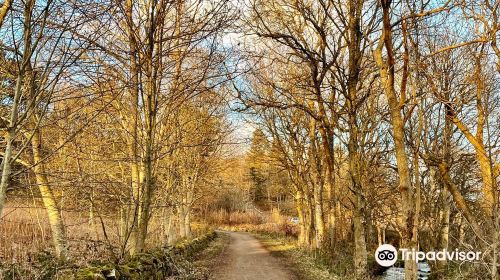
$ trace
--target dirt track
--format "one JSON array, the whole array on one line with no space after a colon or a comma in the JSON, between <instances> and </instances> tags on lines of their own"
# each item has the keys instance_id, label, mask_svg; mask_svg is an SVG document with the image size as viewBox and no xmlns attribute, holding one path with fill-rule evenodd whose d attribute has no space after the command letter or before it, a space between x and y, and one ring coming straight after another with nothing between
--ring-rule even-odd
<instances>
[{"instance_id":1,"label":"dirt track","mask_svg":"<svg viewBox=\"0 0 500 280\"><path fill-rule=\"evenodd\" d=\"M266 250L259 241L247 233L226 232L230 237L230 243L221 257L220 265L215 269L214 274L211 279L218 280L288 280L295 279L280 263L277 259L270 255L269 251Z\"/></svg>"}]
</instances>

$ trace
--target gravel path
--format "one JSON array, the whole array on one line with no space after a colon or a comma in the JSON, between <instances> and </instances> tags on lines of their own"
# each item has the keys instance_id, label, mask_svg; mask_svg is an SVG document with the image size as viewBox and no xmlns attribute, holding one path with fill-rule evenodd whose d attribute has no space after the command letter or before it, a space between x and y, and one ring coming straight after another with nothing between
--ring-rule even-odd
<instances>
[{"instance_id":1,"label":"gravel path","mask_svg":"<svg viewBox=\"0 0 500 280\"><path fill-rule=\"evenodd\" d=\"M215 270L212 279L217 280L288 280L295 279L290 272L285 269L276 258L270 255L269 251L266 250L258 240L249 234L236 232L224 232L230 236L230 243L221 257L220 265Z\"/></svg>"}]
</instances>

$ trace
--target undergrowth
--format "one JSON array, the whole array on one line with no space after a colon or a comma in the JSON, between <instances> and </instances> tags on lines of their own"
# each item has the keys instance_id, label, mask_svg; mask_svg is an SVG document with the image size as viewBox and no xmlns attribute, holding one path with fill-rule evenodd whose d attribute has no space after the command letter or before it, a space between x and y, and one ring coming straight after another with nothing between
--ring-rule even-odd
<instances>
[{"instance_id":1,"label":"undergrowth","mask_svg":"<svg viewBox=\"0 0 500 280\"><path fill-rule=\"evenodd\" d=\"M114 279L121 280L150 279L172 279L193 280L208 279L208 269L200 265L192 264L196 259L197 254L203 251L218 235L213 231L199 237L188 241L184 241L173 246L163 247L144 253L140 253L133 256L120 263L114 263L104 260L100 261L96 261L85 267L80 267L71 263L59 263L49 252L43 252L38 255L36 259L32 259L29 266L22 266L18 264L0 264L0 279L11 280L19 280L23 279L38 280L58 279L65 280L110 280Z\"/></svg>"}]
</instances>

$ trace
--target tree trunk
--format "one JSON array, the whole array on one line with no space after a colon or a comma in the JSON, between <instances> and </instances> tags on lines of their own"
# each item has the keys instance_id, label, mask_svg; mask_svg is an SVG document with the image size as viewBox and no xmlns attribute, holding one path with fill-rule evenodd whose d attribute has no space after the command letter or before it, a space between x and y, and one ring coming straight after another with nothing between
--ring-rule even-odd
<instances>
[{"instance_id":1,"label":"tree trunk","mask_svg":"<svg viewBox=\"0 0 500 280\"><path fill-rule=\"evenodd\" d=\"M3 23L8 12L11 8L13 0L5 0L0 8L0 28L2 27ZM1 214L1 210L0 212Z\"/></svg>"},{"instance_id":2,"label":"tree trunk","mask_svg":"<svg viewBox=\"0 0 500 280\"><path fill-rule=\"evenodd\" d=\"M306 230L305 217L303 203L303 197L300 191L296 191L295 201L296 211L297 211L299 222L299 231L298 242L299 246L305 246L306 244L306 239L305 234L306 236Z\"/></svg>"},{"instance_id":3,"label":"tree trunk","mask_svg":"<svg viewBox=\"0 0 500 280\"><path fill-rule=\"evenodd\" d=\"M185 209L183 205L180 205L178 208L178 215L177 219L179 228L179 237L181 238L185 238L186 236L186 230L184 220L185 222Z\"/></svg>"},{"instance_id":4,"label":"tree trunk","mask_svg":"<svg viewBox=\"0 0 500 280\"><path fill-rule=\"evenodd\" d=\"M26 5L25 10L25 21L29 24L25 24L25 28L23 36L24 38L24 46L22 63L17 76L12 103L12 108L10 112L7 130L5 137L6 146L2 162L2 172L0 180L0 217L1 217L5 203L5 199L7 188L9 187L11 172L11 161L13 150L13 143L16 137L17 131L19 125L18 123L19 114L18 110L24 82L27 67L30 63L30 59L32 55L31 45L32 47L31 38L31 17L33 6L33 1L29 1ZM5 13L4 16L10 8L12 2L8 0L4 2L1 13ZM1 18L0 27L3 22L3 18Z\"/></svg>"},{"instance_id":5,"label":"tree trunk","mask_svg":"<svg viewBox=\"0 0 500 280\"><path fill-rule=\"evenodd\" d=\"M191 212L189 208L187 208L185 212L183 223L184 223L185 233L185 238L191 238L192 235L191 230Z\"/></svg>"},{"instance_id":6,"label":"tree trunk","mask_svg":"<svg viewBox=\"0 0 500 280\"><path fill-rule=\"evenodd\" d=\"M444 249L447 250L449 243L449 233L450 215L450 211L449 194L447 190L443 188L441 195L441 204L442 208L440 212L440 224L439 235L438 242L439 240L438 249L440 250ZM442 261L438 261L438 266L443 269L446 267L448 261L444 260Z\"/></svg>"},{"instance_id":7,"label":"tree trunk","mask_svg":"<svg viewBox=\"0 0 500 280\"><path fill-rule=\"evenodd\" d=\"M403 247L409 249L416 249L417 238L414 227L418 226L415 217L416 212L410 178L410 174L408 166L408 158L405 150L404 125L398 103L395 98L396 96L394 92L388 94L389 103L391 108L391 122L392 122L397 164L399 179L399 187L402 200L402 215L404 223L403 227L402 242ZM405 280L411 280L416 279L417 272L416 269L416 262L413 260L407 260L405 263Z\"/></svg>"},{"instance_id":8,"label":"tree trunk","mask_svg":"<svg viewBox=\"0 0 500 280\"><path fill-rule=\"evenodd\" d=\"M193 201L195 183L196 179L194 179L198 176L194 175L188 181L188 190L186 194L186 201L185 208L186 206L184 222L186 233L186 238L190 238L192 237L191 224L191 213Z\"/></svg>"},{"instance_id":9,"label":"tree trunk","mask_svg":"<svg viewBox=\"0 0 500 280\"><path fill-rule=\"evenodd\" d=\"M8 187L10 182L11 168L11 160L13 147L13 143L15 136L15 127L9 128L5 137L6 145L5 153L4 153L2 161L2 172L0 182L0 218L5 204L6 191Z\"/></svg>"},{"instance_id":10,"label":"tree trunk","mask_svg":"<svg viewBox=\"0 0 500 280\"><path fill-rule=\"evenodd\" d=\"M142 180L140 163L138 149L138 131L139 109L139 75L140 67L138 61L138 55L137 39L135 33L133 17L133 2L130 0L124 2L124 10L126 21L130 62L129 69L131 78L128 93L129 91L130 113L127 106L122 108L125 115L123 118L125 122L127 143L130 160L131 176L131 197L130 202L133 206L132 211L128 211L130 216L128 219L131 221L130 226L130 251L133 255L140 246L137 244L140 238L139 235L140 213L142 213L141 204L141 186Z\"/></svg>"},{"instance_id":11,"label":"tree trunk","mask_svg":"<svg viewBox=\"0 0 500 280\"><path fill-rule=\"evenodd\" d=\"M314 228L314 221L313 217L314 213L314 209L309 195L307 195L305 201L306 210L305 213L305 229L306 227L305 235L306 243L308 247L309 248L313 248Z\"/></svg>"},{"instance_id":12,"label":"tree trunk","mask_svg":"<svg viewBox=\"0 0 500 280\"><path fill-rule=\"evenodd\" d=\"M355 248L354 257L355 271L356 279L367 279L367 257L365 232L364 215L363 213L364 203L360 200L364 200L360 195L356 195L356 205L354 211L353 217L354 229L354 238Z\"/></svg>"},{"instance_id":13,"label":"tree trunk","mask_svg":"<svg viewBox=\"0 0 500 280\"><path fill-rule=\"evenodd\" d=\"M315 119L311 118L309 122L309 139L310 143L309 152L309 156L312 162L313 171L312 180L311 178L313 189L313 204L314 208L313 213L314 213L315 243L315 248L322 248L324 239L325 226L324 225L323 202L323 191L324 185L323 170L319 153L317 134L317 124ZM311 101L309 106L312 107L314 106Z\"/></svg>"},{"instance_id":14,"label":"tree trunk","mask_svg":"<svg viewBox=\"0 0 500 280\"><path fill-rule=\"evenodd\" d=\"M131 196L129 200L129 204L127 214L127 225L131 226L126 230L130 231L130 237L126 240L130 242L130 252L132 255L135 254L137 246L137 242L139 234L139 226L141 209L141 188L142 174L140 164L136 160L138 159L134 158L131 163L130 162L131 174ZM129 139L130 143L129 148L134 151L136 144L136 140ZM130 154L135 157L132 153Z\"/></svg>"},{"instance_id":15,"label":"tree trunk","mask_svg":"<svg viewBox=\"0 0 500 280\"><path fill-rule=\"evenodd\" d=\"M348 10L349 14L348 25L348 31L349 37L348 46L349 50L348 65L349 73L347 83L347 90L348 97L346 101L348 110L349 137L348 144L348 156L350 180L354 194L353 225L354 227L354 243L355 247L354 256L354 260L355 278L361 280L367 278L367 257L366 244L365 201L361 176L362 172L361 165L362 160L359 147L359 139L357 123L358 105L358 86L359 82L362 56L360 47L362 35L361 28L361 20L363 1L361 0L348 1Z\"/></svg>"},{"instance_id":16,"label":"tree trunk","mask_svg":"<svg viewBox=\"0 0 500 280\"><path fill-rule=\"evenodd\" d=\"M67 244L63 222L55 198L48 182L45 169L45 164L43 161L41 135L37 128L33 133L31 140L33 154L34 170L37 184L41 194L43 203L48 215L48 218L51 229L56 255L59 259L64 260L68 257Z\"/></svg>"},{"instance_id":17,"label":"tree trunk","mask_svg":"<svg viewBox=\"0 0 500 280\"><path fill-rule=\"evenodd\" d=\"M394 70L395 66L393 49L392 34L392 26L390 20L390 12L391 0L381 0L383 15L383 29L377 47L374 51L374 58L379 70L381 83L383 87L388 103L390 111L390 117L392 128L397 167L399 178L399 187L401 198L403 227L402 234L402 246L408 250L417 249L417 238L414 227L418 225L415 219L415 207L408 163L408 157L406 152L404 122L401 111L402 107L400 104L404 104L405 100L398 100L394 85ZM405 280L413 280L417 278L417 269L415 260L405 260ZM387 58L384 62L382 52L385 45Z\"/></svg>"},{"instance_id":18,"label":"tree trunk","mask_svg":"<svg viewBox=\"0 0 500 280\"><path fill-rule=\"evenodd\" d=\"M176 224L177 226L176 219L176 214L174 209L171 210L168 220L167 231L167 243L169 244L173 244L177 239L177 233Z\"/></svg>"},{"instance_id":19,"label":"tree trunk","mask_svg":"<svg viewBox=\"0 0 500 280\"><path fill-rule=\"evenodd\" d=\"M367 256L366 245L365 222L365 203L359 168L360 158L357 147L357 128L355 122L354 112L351 112L350 117L350 137L348 146L349 156L349 165L352 188L355 193L354 194L355 199L353 213L354 239L355 249L354 254L355 274L357 279L366 279L367 275Z\"/></svg>"},{"instance_id":20,"label":"tree trunk","mask_svg":"<svg viewBox=\"0 0 500 280\"><path fill-rule=\"evenodd\" d=\"M467 220L475 233L482 238L486 238L482 228L479 225L475 217L472 213L466 202L464 197L463 197L455 183L451 180L449 173L449 168L445 163L441 163L438 167L439 167L440 174L444 184L452 196L457 208L461 211L461 213Z\"/></svg>"},{"instance_id":21,"label":"tree trunk","mask_svg":"<svg viewBox=\"0 0 500 280\"><path fill-rule=\"evenodd\" d=\"M317 248L321 249L323 245L324 238L325 238L324 234L325 230L324 221L323 208L322 210L323 204L323 199L322 190L323 188L317 185L314 189L314 214L315 234L316 240L315 244Z\"/></svg>"},{"instance_id":22,"label":"tree trunk","mask_svg":"<svg viewBox=\"0 0 500 280\"><path fill-rule=\"evenodd\" d=\"M150 156L146 156L146 160L144 161L145 167L145 176L142 195L141 194L140 206L141 204L140 211L138 229L138 234L135 249L136 252L140 252L144 250L147 236L148 232L148 226L151 215L151 203L153 192L152 164Z\"/></svg>"}]
</instances>

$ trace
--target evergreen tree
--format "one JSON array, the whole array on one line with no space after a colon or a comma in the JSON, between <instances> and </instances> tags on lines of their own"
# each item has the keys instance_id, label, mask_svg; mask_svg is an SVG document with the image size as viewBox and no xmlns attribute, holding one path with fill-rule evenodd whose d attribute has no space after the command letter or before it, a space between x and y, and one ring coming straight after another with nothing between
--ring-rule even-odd
<instances>
[{"instance_id":1,"label":"evergreen tree","mask_svg":"<svg viewBox=\"0 0 500 280\"><path fill-rule=\"evenodd\" d=\"M270 144L264 133L261 129L256 129L252 135L251 146L249 153L248 151L247 162L249 179L251 182L251 193L253 201L257 202L261 201L266 198L267 189L267 185L269 180L269 170L268 166L267 157L269 156Z\"/></svg>"}]
</instances>

